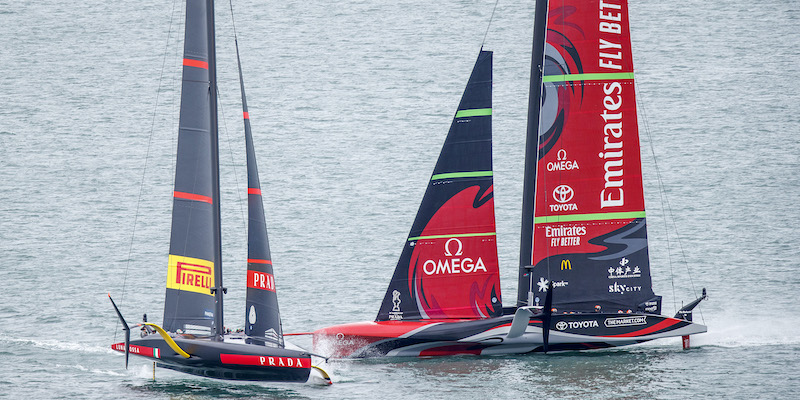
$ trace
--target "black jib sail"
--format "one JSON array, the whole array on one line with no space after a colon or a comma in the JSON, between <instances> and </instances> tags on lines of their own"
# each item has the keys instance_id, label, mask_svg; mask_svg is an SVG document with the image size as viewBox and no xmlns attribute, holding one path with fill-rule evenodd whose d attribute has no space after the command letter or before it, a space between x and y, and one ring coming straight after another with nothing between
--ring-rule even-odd
<instances>
[{"instance_id":1,"label":"black jib sail","mask_svg":"<svg viewBox=\"0 0 800 400\"><path fill-rule=\"evenodd\" d=\"M172 221L163 325L166 330L173 332L179 331L205 335L221 335L221 295L215 296L211 290L221 285L221 273L218 176L216 105L216 84L214 63L213 18L204 1L188 1L186 7L186 19L181 100Z\"/></svg>"},{"instance_id":2,"label":"black jib sail","mask_svg":"<svg viewBox=\"0 0 800 400\"><path fill-rule=\"evenodd\" d=\"M248 238L247 285L245 323L245 333L248 338L248 343L261 344L284 347L284 343L274 277L263 206L261 190L246 99L237 41L236 46L242 102L246 148L248 185Z\"/></svg>"},{"instance_id":3,"label":"black jib sail","mask_svg":"<svg viewBox=\"0 0 800 400\"><path fill-rule=\"evenodd\" d=\"M498 316L502 314L498 267L493 196L491 121L492 52L481 50L465 90L419 209L377 317L377 321L432 319L471 319Z\"/></svg>"}]
</instances>

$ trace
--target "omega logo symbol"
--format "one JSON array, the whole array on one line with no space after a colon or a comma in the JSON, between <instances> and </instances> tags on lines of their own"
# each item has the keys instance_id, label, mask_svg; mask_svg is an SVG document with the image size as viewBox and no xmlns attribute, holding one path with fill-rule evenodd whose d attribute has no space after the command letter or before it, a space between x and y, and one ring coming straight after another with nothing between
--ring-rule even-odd
<instances>
[{"instance_id":1,"label":"omega logo symbol","mask_svg":"<svg viewBox=\"0 0 800 400\"><path fill-rule=\"evenodd\" d=\"M450 238L445 244L445 255L448 256L459 256L463 254L463 245L461 241L459 239L455 238ZM450 250L450 243L454 241L457 243L457 250L454 254Z\"/></svg>"},{"instance_id":2,"label":"omega logo symbol","mask_svg":"<svg viewBox=\"0 0 800 400\"><path fill-rule=\"evenodd\" d=\"M560 149L557 153L557 160L560 161L566 160L566 156L567 156L566 152L564 149Z\"/></svg>"},{"instance_id":3,"label":"omega logo symbol","mask_svg":"<svg viewBox=\"0 0 800 400\"><path fill-rule=\"evenodd\" d=\"M569 201L573 198L574 194L573 190L570 186L566 185L558 185L553 191L553 196L554 200L560 203L565 203Z\"/></svg>"}]
</instances>

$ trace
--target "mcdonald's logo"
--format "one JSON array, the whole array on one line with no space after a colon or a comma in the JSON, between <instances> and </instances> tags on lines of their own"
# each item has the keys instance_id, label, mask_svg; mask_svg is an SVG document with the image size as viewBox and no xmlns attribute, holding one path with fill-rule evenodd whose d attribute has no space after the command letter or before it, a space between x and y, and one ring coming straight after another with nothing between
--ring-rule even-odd
<instances>
[{"instance_id":1,"label":"mcdonald's logo","mask_svg":"<svg viewBox=\"0 0 800 400\"><path fill-rule=\"evenodd\" d=\"M565 259L561 261L561 270L571 270L572 268L570 260L566 259Z\"/></svg>"}]
</instances>

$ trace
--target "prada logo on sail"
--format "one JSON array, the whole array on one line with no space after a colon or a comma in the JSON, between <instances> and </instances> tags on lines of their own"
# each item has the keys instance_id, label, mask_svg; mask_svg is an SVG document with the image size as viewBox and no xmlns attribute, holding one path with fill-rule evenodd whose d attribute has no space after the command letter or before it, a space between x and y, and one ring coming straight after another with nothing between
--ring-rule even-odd
<instances>
[{"instance_id":1,"label":"prada logo on sail","mask_svg":"<svg viewBox=\"0 0 800 400\"><path fill-rule=\"evenodd\" d=\"M481 257L478 257L476 262L473 258L467 257L454 257L463 255L463 243L457 238L449 238L444 246L444 254L449 258L440 259L435 261L431 259L425 261L423 265L423 270L426 275L443 274L450 274L471 273L480 271L487 272L485 265Z\"/></svg>"},{"instance_id":2,"label":"prada logo on sail","mask_svg":"<svg viewBox=\"0 0 800 400\"><path fill-rule=\"evenodd\" d=\"M169 259L167 283L167 288L204 294L211 295L210 290L214 285L213 262L206 260L173 255L169 255Z\"/></svg>"},{"instance_id":3,"label":"prada logo on sail","mask_svg":"<svg viewBox=\"0 0 800 400\"><path fill-rule=\"evenodd\" d=\"M275 292L274 275L258 271L248 270L247 287L252 288L266 290Z\"/></svg>"}]
</instances>

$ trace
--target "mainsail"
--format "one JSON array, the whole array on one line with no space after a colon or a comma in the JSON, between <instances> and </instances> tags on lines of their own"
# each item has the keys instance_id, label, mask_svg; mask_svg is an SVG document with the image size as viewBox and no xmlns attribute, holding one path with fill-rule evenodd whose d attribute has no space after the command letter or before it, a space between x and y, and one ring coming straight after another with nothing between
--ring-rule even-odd
<instances>
[{"instance_id":1,"label":"mainsail","mask_svg":"<svg viewBox=\"0 0 800 400\"><path fill-rule=\"evenodd\" d=\"M535 88L542 100L531 103L537 126L529 131L528 139L539 146L526 154L526 187L535 187L535 193L525 192L527 208L523 212L523 235L518 303L524 302L528 291L542 301L549 281L554 286L553 307L561 311L607 311L660 313L660 297L654 295L651 284L645 216L627 4L627 0L560 0L549 2L546 12L546 30L538 28L544 35L542 52L534 55L532 74L541 73L541 85Z\"/></svg>"},{"instance_id":2,"label":"mainsail","mask_svg":"<svg viewBox=\"0 0 800 400\"><path fill-rule=\"evenodd\" d=\"M245 336L264 338L263 340L256 340L248 339L248 343L259 344L266 344L280 347L284 347L281 323L274 277L263 206L262 196L245 93L237 40L236 47L242 102L246 148L248 185L248 247L247 270L247 286L245 320Z\"/></svg>"},{"instance_id":3,"label":"mainsail","mask_svg":"<svg viewBox=\"0 0 800 400\"><path fill-rule=\"evenodd\" d=\"M214 295L211 291L222 285L220 247L219 202L216 108L216 82L214 60L214 43L213 12L203 0L189 0L186 6L186 16L181 99L170 245L163 326L168 331L178 331L209 335L222 333L221 293Z\"/></svg>"},{"instance_id":4,"label":"mainsail","mask_svg":"<svg viewBox=\"0 0 800 400\"><path fill-rule=\"evenodd\" d=\"M492 53L481 50L470 77L414 222L377 317L378 321L458 318L463 319L483 318L502 315L500 292L493 197L491 130L491 117Z\"/></svg>"}]
</instances>

